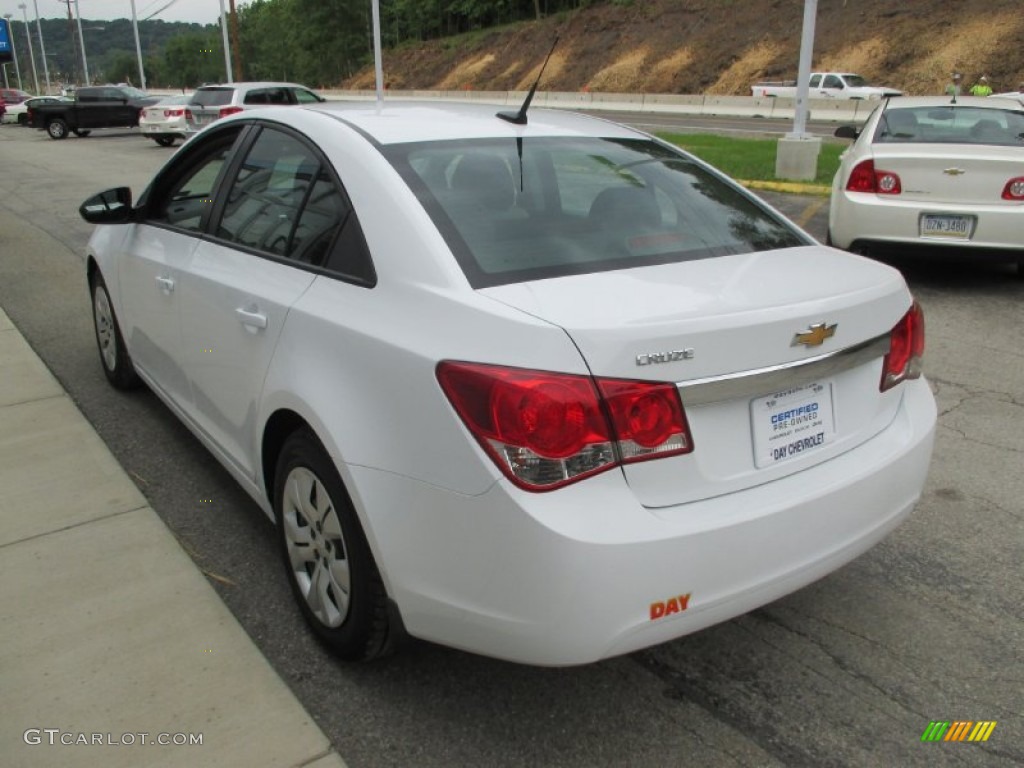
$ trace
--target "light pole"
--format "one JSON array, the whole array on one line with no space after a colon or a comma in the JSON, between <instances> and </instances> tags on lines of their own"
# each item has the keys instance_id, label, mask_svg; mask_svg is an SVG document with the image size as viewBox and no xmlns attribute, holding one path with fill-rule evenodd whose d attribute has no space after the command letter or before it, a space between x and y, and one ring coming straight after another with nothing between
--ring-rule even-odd
<instances>
[{"instance_id":1,"label":"light pole","mask_svg":"<svg viewBox=\"0 0 1024 768\"><path fill-rule=\"evenodd\" d=\"M132 18L137 57L141 86L141 90L146 90L146 83L144 70L138 26L135 0L131 0Z\"/></svg>"},{"instance_id":2,"label":"light pole","mask_svg":"<svg viewBox=\"0 0 1024 768\"><path fill-rule=\"evenodd\" d=\"M220 0L220 21L222 32L223 45L225 58L225 62L227 83L234 83L233 79L231 58L229 42L228 23L227 15L225 11L224 0Z\"/></svg>"},{"instance_id":3,"label":"light pole","mask_svg":"<svg viewBox=\"0 0 1024 768\"><path fill-rule=\"evenodd\" d=\"M33 0L33 4L35 12L40 46L46 84L46 95L49 95L51 88L48 65L46 58L45 46L42 32L37 0Z\"/></svg>"},{"instance_id":4,"label":"light pole","mask_svg":"<svg viewBox=\"0 0 1024 768\"><path fill-rule=\"evenodd\" d=\"M8 27L10 31L12 53L18 82L18 88L24 91L14 39L14 29L11 20L14 14L8 13L3 15L8 22Z\"/></svg>"},{"instance_id":5,"label":"light pole","mask_svg":"<svg viewBox=\"0 0 1024 768\"><path fill-rule=\"evenodd\" d=\"M75 14L77 21L77 27L83 67L84 81L87 87L90 83L90 79L85 48L81 19L79 8L78 0L74 0Z\"/></svg>"},{"instance_id":6,"label":"light pole","mask_svg":"<svg viewBox=\"0 0 1024 768\"><path fill-rule=\"evenodd\" d=\"M817 172L817 162L821 146L821 139L806 133L806 123L808 115L809 78L812 58L818 0L804 0L804 17L798 71L796 107L793 131L778 141L776 161L776 177L781 178L802 180L815 179Z\"/></svg>"},{"instance_id":7,"label":"light pole","mask_svg":"<svg viewBox=\"0 0 1024 768\"><path fill-rule=\"evenodd\" d=\"M22 3L18 7L22 10L24 23L29 47L31 64L34 84L34 93L40 94L34 51L31 38L31 32L27 16L26 4Z\"/></svg>"}]
</instances>

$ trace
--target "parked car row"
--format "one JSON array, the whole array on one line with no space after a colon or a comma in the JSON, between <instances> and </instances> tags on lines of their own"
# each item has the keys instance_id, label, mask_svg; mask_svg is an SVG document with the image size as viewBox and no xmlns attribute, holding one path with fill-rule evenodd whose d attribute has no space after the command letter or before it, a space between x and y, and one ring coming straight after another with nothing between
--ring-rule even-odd
<instances>
[{"instance_id":1,"label":"parked car row","mask_svg":"<svg viewBox=\"0 0 1024 768\"><path fill-rule=\"evenodd\" d=\"M162 146L172 146L176 140L186 138L225 116L258 106L287 106L318 103L325 99L306 87L290 83L268 82L248 82L220 85L208 85L198 88L190 95L163 97L149 95L138 89L123 85L89 86L76 89L71 96L30 98L27 92L13 117L4 116L4 122L16 122L46 131L51 138L58 140L66 138L70 133L84 138L95 128L139 127L141 133Z\"/></svg>"},{"instance_id":2,"label":"parked car row","mask_svg":"<svg viewBox=\"0 0 1024 768\"><path fill-rule=\"evenodd\" d=\"M4 88L0 88L0 122L16 122L15 118L8 116L8 111L14 107L22 103L31 96L26 92L18 89Z\"/></svg>"}]
</instances>

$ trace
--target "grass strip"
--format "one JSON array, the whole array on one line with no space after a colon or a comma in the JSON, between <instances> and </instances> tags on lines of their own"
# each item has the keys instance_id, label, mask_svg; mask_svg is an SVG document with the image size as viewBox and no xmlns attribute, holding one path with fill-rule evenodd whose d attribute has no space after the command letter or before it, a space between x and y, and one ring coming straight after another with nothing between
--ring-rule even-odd
<instances>
[{"instance_id":1,"label":"grass strip","mask_svg":"<svg viewBox=\"0 0 1024 768\"><path fill-rule=\"evenodd\" d=\"M707 133L693 134L659 133L659 137L682 148L714 166L733 178L750 181L777 181L775 174L777 139L762 139L730 138ZM849 145L823 141L818 159L817 176L812 183L822 185L830 185L840 162L839 156Z\"/></svg>"}]
</instances>

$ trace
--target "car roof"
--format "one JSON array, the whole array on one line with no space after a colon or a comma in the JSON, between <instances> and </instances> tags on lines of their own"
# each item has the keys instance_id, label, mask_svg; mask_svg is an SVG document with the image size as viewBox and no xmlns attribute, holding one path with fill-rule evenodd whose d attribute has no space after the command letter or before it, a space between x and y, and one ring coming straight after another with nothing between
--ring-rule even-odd
<instances>
[{"instance_id":1,"label":"car roof","mask_svg":"<svg viewBox=\"0 0 1024 768\"><path fill-rule=\"evenodd\" d=\"M497 117L499 111L518 112L519 105L505 107L488 104L429 102L386 100L379 109L376 102L348 102L330 101L300 106L296 109L324 114L347 123L375 142L382 145L417 142L537 136L559 136L625 138L641 138L645 134L609 121L564 110L529 109L527 125L517 125ZM262 114L276 117L278 113L272 110L249 111L250 118Z\"/></svg>"},{"instance_id":2,"label":"car roof","mask_svg":"<svg viewBox=\"0 0 1024 768\"><path fill-rule=\"evenodd\" d=\"M307 90L314 90L304 85L288 82L266 81L251 81L247 82L240 82L216 84L206 84L199 86L196 90L236 89L241 90L247 90L259 88L281 87L294 88L301 88Z\"/></svg>"},{"instance_id":3,"label":"car roof","mask_svg":"<svg viewBox=\"0 0 1024 768\"><path fill-rule=\"evenodd\" d=\"M954 102L950 95L943 96L908 96L896 97L889 100L885 108L889 109L923 107L942 106L952 106L1006 110L1020 109L1021 104L1012 98L957 96Z\"/></svg>"}]
</instances>

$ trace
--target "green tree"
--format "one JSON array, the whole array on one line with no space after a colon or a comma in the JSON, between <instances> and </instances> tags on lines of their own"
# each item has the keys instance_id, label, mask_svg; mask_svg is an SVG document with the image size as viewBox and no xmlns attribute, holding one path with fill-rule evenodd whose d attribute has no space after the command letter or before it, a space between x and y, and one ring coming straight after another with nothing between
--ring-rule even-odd
<instances>
[{"instance_id":1,"label":"green tree","mask_svg":"<svg viewBox=\"0 0 1024 768\"><path fill-rule=\"evenodd\" d=\"M170 39L165 46L162 59L164 76L159 79L166 85L182 88L193 88L205 82L219 82L225 80L225 70L222 41L214 27L208 31L189 33Z\"/></svg>"},{"instance_id":2,"label":"green tree","mask_svg":"<svg viewBox=\"0 0 1024 768\"><path fill-rule=\"evenodd\" d=\"M138 68L136 55L128 51L116 51L105 58L101 76L104 81L116 83L121 82L130 82L139 86Z\"/></svg>"}]
</instances>

